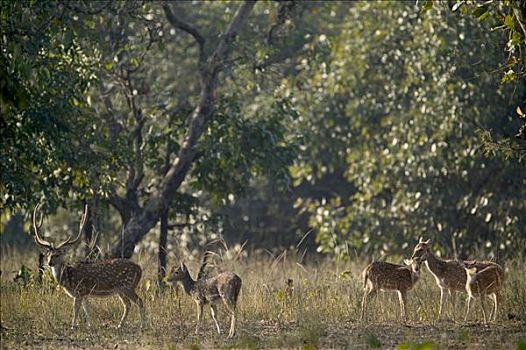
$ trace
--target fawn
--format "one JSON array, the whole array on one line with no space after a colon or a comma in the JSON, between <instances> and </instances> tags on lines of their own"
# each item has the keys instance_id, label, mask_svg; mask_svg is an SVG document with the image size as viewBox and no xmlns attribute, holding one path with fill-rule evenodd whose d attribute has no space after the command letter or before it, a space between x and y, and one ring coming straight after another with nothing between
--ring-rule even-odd
<instances>
[{"instance_id":1,"label":"fawn","mask_svg":"<svg viewBox=\"0 0 526 350\"><path fill-rule=\"evenodd\" d=\"M88 326L91 326L91 321L87 310L86 297L104 297L118 294L124 306L124 313L119 323L118 328L122 326L128 314L132 301L139 306L141 318L141 326L144 325L144 307L142 301L135 291L142 274L142 270L140 266L126 259L120 259L102 260L69 264L64 263L63 258L66 249L78 241L81 236L86 221L87 211L87 205L80 223L78 236L72 240L72 235L65 241L55 246L51 243L42 239L38 232L41 227L43 218L41 214L38 224L36 219L40 206L38 204L33 213L34 240L38 246L45 253L47 265L51 268L53 275L57 282L74 301L72 327L76 327L78 313L81 305L85 313Z\"/></svg>"},{"instance_id":2,"label":"fawn","mask_svg":"<svg viewBox=\"0 0 526 350\"><path fill-rule=\"evenodd\" d=\"M236 304L242 284L241 278L232 272L224 272L214 277L208 278L204 277L204 268L206 264L206 254L198 275L197 280L193 280L185 264L181 263L179 267L174 268L167 281L181 283L186 294L190 295L197 305L197 323L195 333L198 334L203 315L203 309L205 304L209 304L212 317L215 323L218 334L222 334L216 316L217 311L215 303L222 301L231 315L231 323L228 337L231 338L235 335L236 313Z\"/></svg>"},{"instance_id":3,"label":"fawn","mask_svg":"<svg viewBox=\"0 0 526 350\"><path fill-rule=\"evenodd\" d=\"M396 290L398 293L402 316L407 319L406 307L407 303L407 293L414 285L418 281L419 277L420 262L406 259L404 262L406 266L383 262L373 262L364 268L362 275L364 283L364 293L362 301L361 315L361 319L366 318L368 298L375 295L378 290Z\"/></svg>"},{"instance_id":4,"label":"fawn","mask_svg":"<svg viewBox=\"0 0 526 350\"><path fill-rule=\"evenodd\" d=\"M486 295L491 295L494 301L494 307L491 312L490 316L490 320L496 320L498 308L498 301L500 300L500 296L499 292L502 287L504 274L502 267L496 264L489 266L477 271L477 268L474 263L471 264L465 264L464 266L467 276L466 284L465 287L468 294L465 321L468 319L471 301L476 296L480 296L481 305L485 324L487 321L485 307L485 299Z\"/></svg>"},{"instance_id":5,"label":"fawn","mask_svg":"<svg viewBox=\"0 0 526 350\"><path fill-rule=\"evenodd\" d=\"M427 268L435 278L437 284L440 289L440 303L438 317L440 319L448 295L457 291L466 292L466 285L467 275L463 263L470 263L479 270L492 266L497 267L503 272L502 268L498 264L491 262L466 261L464 262L456 260L445 260L438 257L429 249L429 240L424 241L421 237L419 243L415 246L412 258L421 261L425 261Z\"/></svg>"}]
</instances>

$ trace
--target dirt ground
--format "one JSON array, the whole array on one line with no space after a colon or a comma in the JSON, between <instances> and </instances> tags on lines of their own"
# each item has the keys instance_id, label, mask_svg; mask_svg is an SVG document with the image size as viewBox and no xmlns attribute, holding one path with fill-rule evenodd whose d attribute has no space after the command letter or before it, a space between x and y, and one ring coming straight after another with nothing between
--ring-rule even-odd
<instances>
[{"instance_id":1,"label":"dirt ground","mask_svg":"<svg viewBox=\"0 0 526 350\"><path fill-rule=\"evenodd\" d=\"M487 325L476 323L458 323L450 321L442 321L431 325L415 323L401 324L372 324L364 325L354 320L347 320L336 324L292 323L261 321L250 323L240 322L238 333L234 339L229 340L214 333L213 325L207 322L200 337L193 335L193 324L173 324L172 329L156 329L153 324L142 330L136 325L130 324L118 330L115 324L109 323L89 328L82 326L75 330L70 330L66 324L58 325L47 325L45 334L33 331L31 325L18 326L2 325L1 338L1 349L167 349L186 348L191 349L244 348L250 349L265 348L300 348L304 349L331 348L369 349L373 348L392 349L526 349L526 321L508 321Z\"/></svg>"}]
</instances>

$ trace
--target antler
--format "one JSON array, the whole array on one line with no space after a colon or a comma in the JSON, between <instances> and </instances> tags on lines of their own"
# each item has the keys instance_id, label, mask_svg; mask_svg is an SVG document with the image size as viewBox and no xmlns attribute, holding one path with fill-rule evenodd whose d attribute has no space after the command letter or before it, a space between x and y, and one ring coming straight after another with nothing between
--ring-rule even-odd
<instances>
[{"instance_id":1,"label":"antler","mask_svg":"<svg viewBox=\"0 0 526 350\"><path fill-rule=\"evenodd\" d=\"M99 232L98 231L94 234L96 235L93 235L88 243L88 247L90 251L91 252L95 250L97 246L98 236L99 236Z\"/></svg>"},{"instance_id":2,"label":"antler","mask_svg":"<svg viewBox=\"0 0 526 350\"><path fill-rule=\"evenodd\" d=\"M99 231L97 231L90 239L87 243L88 248L88 252L86 255L86 259L96 259L101 256L102 256L102 251L98 245L98 243L97 245L99 235Z\"/></svg>"},{"instance_id":3,"label":"antler","mask_svg":"<svg viewBox=\"0 0 526 350\"><path fill-rule=\"evenodd\" d=\"M52 244L49 242L43 239L39 236L38 231L41 228L43 220L43 216L41 212L40 213L40 208L42 205L42 203L39 203L35 208L33 212L33 218L34 238L36 244L45 248L52 248ZM41 214L40 215L37 225L37 214Z\"/></svg>"},{"instance_id":4,"label":"antler","mask_svg":"<svg viewBox=\"0 0 526 350\"><path fill-rule=\"evenodd\" d=\"M88 206L86 203L85 207L84 212L81 219L79 227L79 232L77 237L72 241L71 240L72 236L71 236L65 241L57 245L56 249L58 249L75 243L79 240L81 236L86 222L88 211Z\"/></svg>"}]
</instances>

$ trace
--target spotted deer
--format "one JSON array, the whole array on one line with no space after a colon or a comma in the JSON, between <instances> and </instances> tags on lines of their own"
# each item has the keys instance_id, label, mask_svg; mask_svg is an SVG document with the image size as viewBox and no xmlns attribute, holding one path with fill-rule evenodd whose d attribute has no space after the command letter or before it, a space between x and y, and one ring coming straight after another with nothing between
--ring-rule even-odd
<instances>
[{"instance_id":1,"label":"spotted deer","mask_svg":"<svg viewBox=\"0 0 526 350\"><path fill-rule=\"evenodd\" d=\"M487 323L485 304L485 299L486 295L490 295L494 302L494 307L491 312L489 319L495 321L497 316L498 306L500 295L499 293L503 285L504 271L501 266L497 265L497 264L486 267L478 271L475 263L468 264L463 264L467 277L465 288L468 294L465 321L467 321L470 309L471 301L476 297L480 298L484 322Z\"/></svg>"},{"instance_id":2,"label":"spotted deer","mask_svg":"<svg viewBox=\"0 0 526 350\"><path fill-rule=\"evenodd\" d=\"M433 275L440 290L440 303L438 317L440 319L447 299L447 295L458 291L462 292L466 292L466 286L467 276L464 267L464 263L472 264L477 270L481 270L487 267L494 266L498 267L503 271L501 267L496 263L484 261L484 262L473 261L445 260L438 257L430 250L429 246L430 240L424 240L420 238L419 242L415 247L413 253L412 258L420 261L424 261L430 273Z\"/></svg>"},{"instance_id":3,"label":"spotted deer","mask_svg":"<svg viewBox=\"0 0 526 350\"><path fill-rule=\"evenodd\" d=\"M81 219L79 227L79 232L75 240L71 234L67 240L55 245L43 239L38 232L42 225L43 218L39 210L41 205L37 205L33 213L34 240L45 255L46 263L50 268L57 282L74 301L73 312L72 328L76 328L78 312L82 305L88 326L91 326L91 320L87 308L86 297L105 297L117 294L124 306L124 312L119 323L118 328L122 326L128 314L132 301L139 307L141 319L141 325L144 325L144 307L141 298L136 294L135 290L141 278L142 270L140 266L126 259L116 259L89 261L66 264L63 259L66 250L80 239L87 218L87 205ZM38 213L41 217L37 220Z\"/></svg>"},{"instance_id":4,"label":"spotted deer","mask_svg":"<svg viewBox=\"0 0 526 350\"><path fill-rule=\"evenodd\" d=\"M203 315L203 311L204 305L209 304L211 315L215 323L218 334L222 333L216 317L217 309L215 304L222 301L231 315L231 323L228 337L231 338L235 335L236 315L236 306L239 293L242 285L242 281L239 276L231 272L224 272L214 277L208 278L204 277L204 267L206 263L204 258L200 269L197 280L193 280L185 264L181 263L179 267L174 267L168 279L169 282L178 282L182 285L185 292L193 299L197 306L197 322L195 332L198 335Z\"/></svg>"},{"instance_id":5,"label":"spotted deer","mask_svg":"<svg viewBox=\"0 0 526 350\"><path fill-rule=\"evenodd\" d=\"M397 290L402 315L407 321L407 293L419 279L420 261L404 259L405 266L384 262L373 262L364 268L362 274L364 285L364 293L362 301L361 316L362 321L365 317L366 319L368 299L376 294L378 290Z\"/></svg>"}]
</instances>

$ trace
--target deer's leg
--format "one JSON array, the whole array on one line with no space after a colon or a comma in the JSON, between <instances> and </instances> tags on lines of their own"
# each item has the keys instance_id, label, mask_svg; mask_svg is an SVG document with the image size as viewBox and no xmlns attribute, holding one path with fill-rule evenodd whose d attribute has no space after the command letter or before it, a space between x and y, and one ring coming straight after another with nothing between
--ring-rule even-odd
<instances>
[{"instance_id":1,"label":"deer's leg","mask_svg":"<svg viewBox=\"0 0 526 350\"><path fill-rule=\"evenodd\" d=\"M367 307L369 295L371 292L372 291L368 288L367 287L364 291L364 293L362 298L361 315L360 319L364 321L367 316Z\"/></svg>"},{"instance_id":2,"label":"deer's leg","mask_svg":"<svg viewBox=\"0 0 526 350\"><path fill-rule=\"evenodd\" d=\"M235 309L231 314L231 323L230 327L229 336L227 337L231 338L234 337L235 333L236 318Z\"/></svg>"},{"instance_id":3,"label":"deer's leg","mask_svg":"<svg viewBox=\"0 0 526 350\"><path fill-rule=\"evenodd\" d=\"M494 302L494 309L492 313L493 315L493 321L496 321L497 319L498 307L498 303L499 305L501 301L501 297L499 293L497 292L493 294ZM491 319L491 316L490 317Z\"/></svg>"},{"instance_id":4,"label":"deer's leg","mask_svg":"<svg viewBox=\"0 0 526 350\"><path fill-rule=\"evenodd\" d=\"M439 308L438 319L441 319L442 312L445 307L446 299L447 301L447 290L444 289L446 288L440 288L440 304Z\"/></svg>"},{"instance_id":5,"label":"deer's leg","mask_svg":"<svg viewBox=\"0 0 526 350\"><path fill-rule=\"evenodd\" d=\"M197 323L196 325L195 334L199 334L200 325L202 320L203 311L204 303L200 302L201 301L196 301L197 307Z\"/></svg>"},{"instance_id":6,"label":"deer's leg","mask_svg":"<svg viewBox=\"0 0 526 350\"><path fill-rule=\"evenodd\" d=\"M78 297L75 297L74 299L73 312L73 318L71 328L73 329L76 327L77 323L77 321L78 313L82 303L82 298Z\"/></svg>"},{"instance_id":7,"label":"deer's leg","mask_svg":"<svg viewBox=\"0 0 526 350\"><path fill-rule=\"evenodd\" d=\"M492 299L494 304L491 310L490 316L489 317L489 321L496 321L497 317L498 304L500 303L500 296L498 292L496 292L491 294L491 299Z\"/></svg>"},{"instance_id":8,"label":"deer's leg","mask_svg":"<svg viewBox=\"0 0 526 350\"><path fill-rule=\"evenodd\" d=\"M236 304L234 303L233 302L230 308L229 307L231 314L231 323L230 327L229 336L227 337L231 338L234 337L235 333L236 319Z\"/></svg>"},{"instance_id":9,"label":"deer's leg","mask_svg":"<svg viewBox=\"0 0 526 350\"><path fill-rule=\"evenodd\" d=\"M91 327L91 318L88 312L87 300L83 300L81 304L82 304L82 306L84 313L86 317L87 323L88 326Z\"/></svg>"},{"instance_id":10,"label":"deer's leg","mask_svg":"<svg viewBox=\"0 0 526 350\"><path fill-rule=\"evenodd\" d=\"M466 302L467 306L466 309L466 313L464 319L464 321L467 321L470 309L470 307L471 301L473 297L469 294L468 295Z\"/></svg>"},{"instance_id":11,"label":"deer's leg","mask_svg":"<svg viewBox=\"0 0 526 350\"><path fill-rule=\"evenodd\" d=\"M450 291L451 301L451 303L453 307L451 313L453 321L455 320L455 312L457 308L457 293L454 289L453 291Z\"/></svg>"},{"instance_id":12,"label":"deer's leg","mask_svg":"<svg viewBox=\"0 0 526 350\"><path fill-rule=\"evenodd\" d=\"M124 307L124 312L118 325L118 328L121 328L125 321L129 312L129 309L131 305L131 301L130 300L127 296L123 294L119 294L119 297Z\"/></svg>"},{"instance_id":13,"label":"deer's leg","mask_svg":"<svg viewBox=\"0 0 526 350\"><path fill-rule=\"evenodd\" d=\"M362 298L361 311L361 313L360 320L364 320L365 314L366 304L367 302L368 290L365 290Z\"/></svg>"},{"instance_id":14,"label":"deer's leg","mask_svg":"<svg viewBox=\"0 0 526 350\"><path fill-rule=\"evenodd\" d=\"M236 316L236 297L234 296L230 293L225 293L221 295L221 299L222 299L224 304L231 315L231 321L229 333L228 338L232 338L235 334Z\"/></svg>"},{"instance_id":15,"label":"deer's leg","mask_svg":"<svg viewBox=\"0 0 526 350\"><path fill-rule=\"evenodd\" d=\"M376 295L376 290L372 288L368 287L364 290L364 294L362 300L362 305L361 320L367 320L367 312L369 304L370 299Z\"/></svg>"},{"instance_id":16,"label":"deer's leg","mask_svg":"<svg viewBox=\"0 0 526 350\"><path fill-rule=\"evenodd\" d=\"M401 308L402 317L403 317L406 322L407 320L407 314L406 309L407 299L407 295L405 291L396 291L398 292L400 308Z\"/></svg>"},{"instance_id":17,"label":"deer's leg","mask_svg":"<svg viewBox=\"0 0 526 350\"><path fill-rule=\"evenodd\" d=\"M480 301L482 309L482 311L485 325L487 322L487 320L485 306L486 295L485 294L481 294L480 297Z\"/></svg>"},{"instance_id":18,"label":"deer's leg","mask_svg":"<svg viewBox=\"0 0 526 350\"><path fill-rule=\"evenodd\" d=\"M134 290L125 290L127 291L123 291L123 293L127 298L138 306L140 314L141 322L141 327L145 327L145 319L144 304L142 300L136 293Z\"/></svg>"},{"instance_id":19,"label":"deer's leg","mask_svg":"<svg viewBox=\"0 0 526 350\"><path fill-rule=\"evenodd\" d=\"M215 305L211 303L210 306L211 315L215 323L217 330L218 334L222 334L221 333L220 327L216 318L217 309Z\"/></svg>"}]
</instances>

